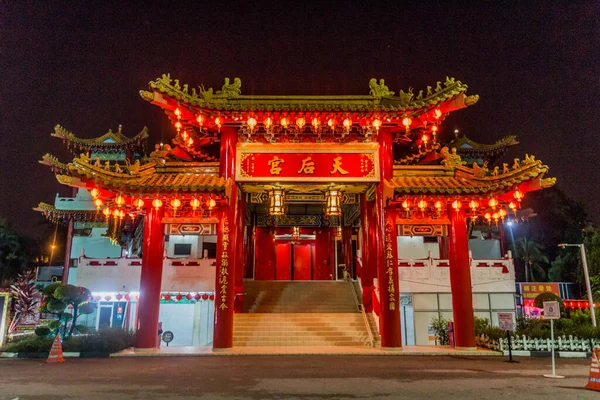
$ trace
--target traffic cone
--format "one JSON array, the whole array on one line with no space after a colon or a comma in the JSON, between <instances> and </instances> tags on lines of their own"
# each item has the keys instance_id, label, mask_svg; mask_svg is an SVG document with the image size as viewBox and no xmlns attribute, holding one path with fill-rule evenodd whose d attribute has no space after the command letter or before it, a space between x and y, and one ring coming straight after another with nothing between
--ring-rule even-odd
<instances>
[{"instance_id":1,"label":"traffic cone","mask_svg":"<svg viewBox=\"0 0 600 400\"><path fill-rule=\"evenodd\" d=\"M594 348L592 352L590 372L589 375L588 384L586 385L586 389L594 390L596 391L600 391L600 348Z\"/></svg>"},{"instance_id":2,"label":"traffic cone","mask_svg":"<svg viewBox=\"0 0 600 400\"><path fill-rule=\"evenodd\" d=\"M57 334L53 343L47 360L46 363L60 363L65 362L65 360L63 356L63 353L61 339L59 334Z\"/></svg>"}]
</instances>

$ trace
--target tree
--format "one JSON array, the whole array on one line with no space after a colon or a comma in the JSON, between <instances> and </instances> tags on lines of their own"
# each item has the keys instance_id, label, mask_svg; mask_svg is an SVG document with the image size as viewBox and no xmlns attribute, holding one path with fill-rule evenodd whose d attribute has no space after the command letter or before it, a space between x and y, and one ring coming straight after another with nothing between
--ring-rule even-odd
<instances>
[{"instance_id":1,"label":"tree","mask_svg":"<svg viewBox=\"0 0 600 400\"><path fill-rule=\"evenodd\" d=\"M526 282L530 282L530 277L534 281L538 280L539 281L544 280L546 274L541 264L543 262L548 264L548 257L543 252L542 246L538 243L525 237L524 237L517 241L516 245L518 257L524 262L525 268L525 277Z\"/></svg>"},{"instance_id":2,"label":"tree","mask_svg":"<svg viewBox=\"0 0 600 400\"><path fill-rule=\"evenodd\" d=\"M29 270L21 274L13 285L12 284L10 289L12 300L12 304L13 318L9 327L8 332L13 333L20 323L27 318L34 316L37 311L38 313L38 305L40 292L37 290L34 277L33 271Z\"/></svg>"},{"instance_id":3,"label":"tree","mask_svg":"<svg viewBox=\"0 0 600 400\"><path fill-rule=\"evenodd\" d=\"M86 288L67 284L58 283L50 285L43 289L44 298L41 308L42 312L55 314L56 318L48 327L58 332L62 326L63 330L63 336L66 337L73 334L77 326L77 320L80 315L92 313L95 309L95 305L89 302L91 298L91 292ZM72 313L65 312L68 308L72 309ZM71 326L68 330L68 322L71 322Z\"/></svg>"},{"instance_id":4,"label":"tree","mask_svg":"<svg viewBox=\"0 0 600 400\"><path fill-rule=\"evenodd\" d=\"M20 267L21 267L17 261L18 255L20 248L19 237L10 227L5 218L0 218L0 287L7 287L10 281L17 276L20 271Z\"/></svg>"}]
</instances>

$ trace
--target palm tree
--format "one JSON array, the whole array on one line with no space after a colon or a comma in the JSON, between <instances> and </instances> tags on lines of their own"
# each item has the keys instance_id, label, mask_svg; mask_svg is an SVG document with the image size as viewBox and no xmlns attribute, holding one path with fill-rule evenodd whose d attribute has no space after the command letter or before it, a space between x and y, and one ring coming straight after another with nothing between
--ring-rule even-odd
<instances>
[{"instance_id":1,"label":"palm tree","mask_svg":"<svg viewBox=\"0 0 600 400\"><path fill-rule=\"evenodd\" d=\"M543 252L541 244L523 237L516 242L517 253L525 265L525 277L526 283L530 281L530 277L535 282L535 278L539 280L545 279L545 272L540 263L548 263L548 257Z\"/></svg>"}]
</instances>

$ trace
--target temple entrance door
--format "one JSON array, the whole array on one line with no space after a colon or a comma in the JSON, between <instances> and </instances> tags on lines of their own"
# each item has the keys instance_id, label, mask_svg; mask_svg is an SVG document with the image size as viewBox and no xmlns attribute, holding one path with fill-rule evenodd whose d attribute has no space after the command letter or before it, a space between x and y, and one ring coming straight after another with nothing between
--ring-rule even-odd
<instances>
[{"instance_id":1,"label":"temple entrance door","mask_svg":"<svg viewBox=\"0 0 600 400\"><path fill-rule=\"evenodd\" d=\"M314 245L308 244L293 244L293 280L312 280L313 276L313 263Z\"/></svg>"},{"instance_id":2,"label":"temple entrance door","mask_svg":"<svg viewBox=\"0 0 600 400\"><path fill-rule=\"evenodd\" d=\"M275 280L313 280L313 275L314 257L315 253L314 248L314 244L304 244L276 243L276 257Z\"/></svg>"}]
</instances>

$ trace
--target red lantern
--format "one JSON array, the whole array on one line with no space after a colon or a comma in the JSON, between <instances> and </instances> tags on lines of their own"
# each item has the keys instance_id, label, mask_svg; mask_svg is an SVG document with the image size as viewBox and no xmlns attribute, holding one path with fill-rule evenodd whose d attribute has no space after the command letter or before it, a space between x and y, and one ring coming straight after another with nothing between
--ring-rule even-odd
<instances>
[{"instance_id":1,"label":"red lantern","mask_svg":"<svg viewBox=\"0 0 600 400\"><path fill-rule=\"evenodd\" d=\"M171 296L168 294L164 296L165 301L169 301L171 300Z\"/></svg>"},{"instance_id":2,"label":"red lantern","mask_svg":"<svg viewBox=\"0 0 600 400\"><path fill-rule=\"evenodd\" d=\"M94 296L94 300L97 301L99 301L103 298L100 296Z\"/></svg>"},{"instance_id":3,"label":"red lantern","mask_svg":"<svg viewBox=\"0 0 600 400\"><path fill-rule=\"evenodd\" d=\"M186 298L188 301L192 299L193 297L192 295L188 293L186 296Z\"/></svg>"},{"instance_id":4,"label":"red lantern","mask_svg":"<svg viewBox=\"0 0 600 400\"><path fill-rule=\"evenodd\" d=\"M130 301L131 297L130 294L126 294L124 297L126 301Z\"/></svg>"},{"instance_id":5,"label":"red lantern","mask_svg":"<svg viewBox=\"0 0 600 400\"><path fill-rule=\"evenodd\" d=\"M209 297L206 293L202 295L202 299L205 301L208 300Z\"/></svg>"},{"instance_id":6,"label":"red lantern","mask_svg":"<svg viewBox=\"0 0 600 400\"><path fill-rule=\"evenodd\" d=\"M103 298L107 301L110 301L112 297L113 296L108 295Z\"/></svg>"},{"instance_id":7,"label":"red lantern","mask_svg":"<svg viewBox=\"0 0 600 400\"><path fill-rule=\"evenodd\" d=\"M118 294L115 296L118 301L120 301L123 297L123 295L119 294Z\"/></svg>"},{"instance_id":8,"label":"red lantern","mask_svg":"<svg viewBox=\"0 0 600 400\"><path fill-rule=\"evenodd\" d=\"M177 302L178 301L181 301L183 298L184 297L180 294L179 293L176 297Z\"/></svg>"},{"instance_id":9,"label":"red lantern","mask_svg":"<svg viewBox=\"0 0 600 400\"><path fill-rule=\"evenodd\" d=\"M198 301L203 297L199 294L196 294L194 297L196 301Z\"/></svg>"},{"instance_id":10,"label":"red lantern","mask_svg":"<svg viewBox=\"0 0 600 400\"><path fill-rule=\"evenodd\" d=\"M210 301L214 301L215 297L212 293L209 297Z\"/></svg>"},{"instance_id":11,"label":"red lantern","mask_svg":"<svg viewBox=\"0 0 600 400\"><path fill-rule=\"evenodd\" d=\"M139 295L137 295L135 297L137 302L138 300L139 302Z\"/></svg>"}]
</instances>

